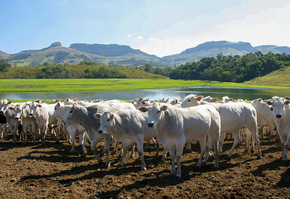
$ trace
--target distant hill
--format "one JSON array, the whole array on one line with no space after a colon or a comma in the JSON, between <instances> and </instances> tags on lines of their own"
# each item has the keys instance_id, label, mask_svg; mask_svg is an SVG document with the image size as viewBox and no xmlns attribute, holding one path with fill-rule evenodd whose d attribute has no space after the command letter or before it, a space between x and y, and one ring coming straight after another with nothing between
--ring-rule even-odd
<instances>
[{"instance_id":1,"label":"distant hill","mask_svg":"<svg viewBox=\"0 0 290 199\"><path fill-rule=\"evenodd\" d=\"M139 50L133 49L130 46L113 44L106 45L102 44L71 44L69 48L75 49L78 50L92 54L109 57L120 57L128 59L140 59L154 61L158 61L161 59L154 55L150 55Z\"/></svg>"},{"instance_id":2,"label":"distant hill","mask_svg":"<svg viewBox=\"0 0 290 199\"><path fill-rule=\"evenodd\" d=\"M9 54L4 52L0 50L0 57L2 58L6 58L10 55Z\"/></svg>"},{"instance_id":3,"label":"distant hill","mask_svg":"<svg viewBox=\"0 0 290 199\"><path fill-rule=\"evenodd\" d=\"M274 53L283 53L290 54L290 48L285 46L265 45L254 47L247 42L210 41L212 42L206 42L195 47L187 49L179 54L167 56L160 58L154 55L150 55L137 49L133 49L129 46L124 45L112 44L107 45L101 44L91 44L77 43L71 44L69 48L62 46L60 42L54 42L48 47L38 50L24 50L15 54L8 54L0 50L0 56L4 58L9 58L12 63L16 63L17 66L35 66L42 65L45 61L49 64L77 64L84 59L90 61L109 65L134 66L150 64L153 66L177 66L184 63L197 61L205 57L216 57L217 54L221 53L226 56L230 55L234 56L239 54L241 56L250 53L254 53L260 51L264 54L268 53L270 51Z\"/></svg>"},{"instance_id":4,"label":"distant hill","mask_svg":"<svg viewBox=\"0 0 290 199\"><path fill-rule=\"evenodd\" d=\"M246 42L238 42L218 41L214 41L210 42L206 42L197 46L196 47L187 49L179 54L175 55L167 56L162 58L162 63L170 65L174 62L174 65L178 65L183 64L189 62L193 62L199 60L204 57L216 57L217 54L221 53L226 56L230 55L234 56L235 55L239 55L241 56L250 53L254 53L260 51L264 54L268 53L270 51L274 53L281 53L285 52L286 54L290 54L290 48L288 47L268 46L263 46L253 47L250 43Z\"/></svg>"}]
</instances>

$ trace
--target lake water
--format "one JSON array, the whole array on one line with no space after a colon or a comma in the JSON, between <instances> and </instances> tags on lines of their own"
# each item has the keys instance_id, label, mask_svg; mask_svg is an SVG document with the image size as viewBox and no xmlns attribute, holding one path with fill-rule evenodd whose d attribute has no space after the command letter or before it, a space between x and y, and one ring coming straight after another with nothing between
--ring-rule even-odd
<instances>
[{"instance_id":1,"label":"lake water","mask_svg":"<svg viewBox=\"0 0 290 199\"><path fill-rule=\"evenodd\" d=\"M129 100L140 97L143 98L149 97L150 100L159 100L163 98L183 98L190 94L196 94L206 96L218 97L220 99L226 95L235 99L246 99L251 100L259 98L268 99L275 95L283 97L286 96L290 96L290 90L286 90L255 88L243 88L221 87L203 86L198 87L171 88L155 89L144 90L126 91L116 91L94 92L74 92L52 93L20 93L0 94L0 99L14 99L18 100L27 99L55 99L76 98L76 97L80 100L88 100L99 99L99 98L107 100L116 99Z\"/></svg>"}]
</instances>

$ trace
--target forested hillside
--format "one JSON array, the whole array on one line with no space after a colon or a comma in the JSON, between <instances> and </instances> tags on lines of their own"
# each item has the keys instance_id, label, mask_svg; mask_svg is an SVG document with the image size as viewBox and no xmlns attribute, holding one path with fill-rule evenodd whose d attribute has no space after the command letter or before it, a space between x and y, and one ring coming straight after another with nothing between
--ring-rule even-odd
<instances>
[{"instance_id":1,"label":"forested hillside","mask_svg":"<svg viewBox=\"0 0 290 199\"><path fill-rule=\"evenodd\" d=\"M68 64L60 65L62 64L54 65L49 65L47 64L43 66L31 67L10 67L12 66L6 62L8 61L4 59L0 59L1 60L0 65L0 79L25 79L27 78L32 79L43 78L47 79L60 78L166 78L166 77L158 74L154 74L147 72L143 70L138 70L131 68L120 67L112 66L108 66L91 62L84 60L78 65L66 65Z\"/></svg>"},{"instance_id":2,"label":"forested hillside","mask_svg":"<svg viewBox=\"0 0 290 199\"><path fill-rule=\"evenodd\" d=\"M270 52L266 54L263 54L259 51L254 54L250 53L243 56L236 55L234 56L225 56L221 53L217 54L216 58L212 57L207 57L195 62L185 64L180 66L173 70L170 74L170 79L202 80L206 80L228 82L242 82L250 80L256 77L259 77L267 74L273 71L290 66L290 55L282 54L275 54Z\"/></svg>"}]
</instances>

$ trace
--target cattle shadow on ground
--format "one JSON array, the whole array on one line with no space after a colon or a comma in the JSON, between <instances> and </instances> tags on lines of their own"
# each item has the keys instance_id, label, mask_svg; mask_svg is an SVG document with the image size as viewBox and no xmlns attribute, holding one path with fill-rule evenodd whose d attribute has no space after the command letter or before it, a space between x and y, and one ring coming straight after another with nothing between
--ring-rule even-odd
<instances>
[{"instance_id":1,"label":"cattle shadow on ground","mask_svg":"<svg viewBox=\"0 0 290 199\"><path fill-rule=\"evenodd\" d=\"M275 160L271 162L267 163L264 164L260 166L255 170L251 172L254 176L266 177L265 176L265 172L269 170L271 171L274 170L279 170L281 166L282 167L288 167L286 171L281 175L281 180L273 187L278 188L289 187L290 185L290 172L289 161L287 162L281 162L280 158L279 160Z\"/></svg>"},{"instance_id":2,"label":"cattle shadow on ground","mask_svg":"<svg viewBox=\"0 0 290 199\"><path fill-rule=\"evenodd\" d=\"M278 188L282 188L284 187L289 188L290 186L290 167L288 167L288 168L281 176L281 180L273 187Z\"/></svg>"},{"instance_id":3,"label":"cattle shadow on ground","mask_svg":"<svg viewBox=\"0 0 290 199\"><path fill-rule=\"evenodd\" d=\"M265 164L259 166L256 170L252 171L252 174L255 176L259 176L264 177L264 176L263 172L267 170L275 170L280 168L278 167L284 166L288 166L287 162L281 162L280 158L279 160L274 160L271 162L265 162Z\"/></svg>"}]
</instances>

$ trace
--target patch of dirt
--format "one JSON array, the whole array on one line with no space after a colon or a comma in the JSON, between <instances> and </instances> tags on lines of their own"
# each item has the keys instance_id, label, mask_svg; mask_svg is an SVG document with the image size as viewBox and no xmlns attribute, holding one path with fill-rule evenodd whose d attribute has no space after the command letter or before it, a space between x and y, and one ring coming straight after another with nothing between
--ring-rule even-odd
<instances>
[{"instance_id":1,"label":"patch of dirt","mask_svg":"<svg viewBox=\"0 0 290 199\"><path fill-rule=\"evenodd\" d=\"M290 198L290 175L289 162L280 162L281 148L274 140L269 143L267 137L261 140L262 159L257 159L257 154L245 153L245 144L241 143L230 160L227 156L234 140L229 139L225 142L223 154L220 158L220 166L218 170L214 169L214 160L212 156L207 165L203 165L200 169L195 166L199 157L199 146L194 144L192 153L185 153L182 158L182 178L177 178L170 175L171 166L169 157L165 162L161 162L162 150L158 160L155 159L155 145L150 145L145 150L145 158L147 165L147 171L141 171L141 164L137 151L134 159L127 157L127 161L124 167L119 167L118 154L111 154L111 168L106 168L97 162L90 150L90 146L87 143L88 154L85 158L81 156L81 147L77 144L75 153L69 154L70 146L66 140L62 140L57 144L48 137L44 146L39 142L34 145L31 141L26 145L20 140L16 145L12 144L12 135L0 140L0 155L1 159L0 166L0 198ZM102 149L103 143L96 146L99 153ZM105 162L105 155L101 158Z\"/></svg>"}]
</instances>

